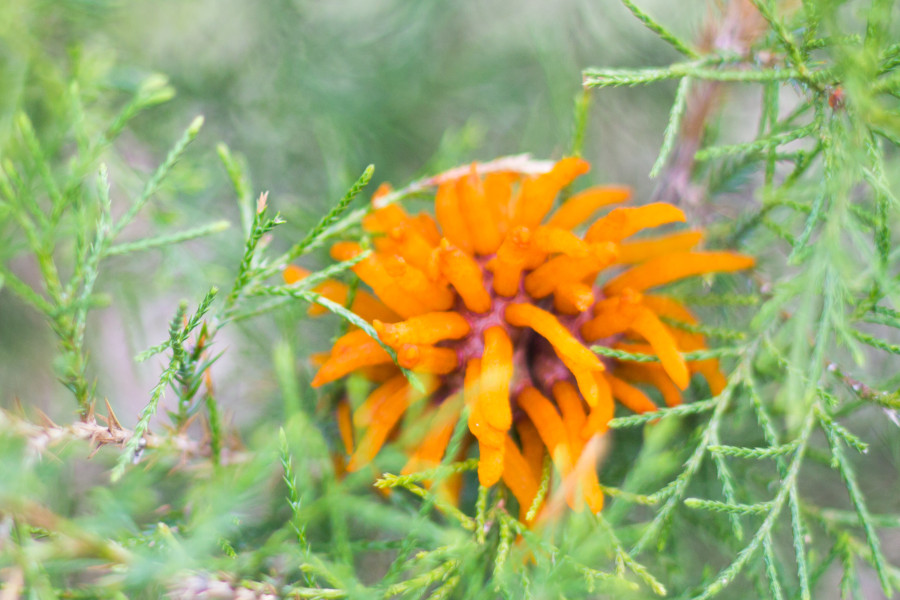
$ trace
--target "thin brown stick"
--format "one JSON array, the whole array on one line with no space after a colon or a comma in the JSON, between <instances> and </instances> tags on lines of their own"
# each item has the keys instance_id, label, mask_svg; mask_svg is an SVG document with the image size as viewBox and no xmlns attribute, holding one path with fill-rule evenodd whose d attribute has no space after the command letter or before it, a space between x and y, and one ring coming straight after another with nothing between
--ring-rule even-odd
<instances>
[{"instance_id":1,"label":"thin brown stick","mask_svg":"<svg viewBox=\"0 0 900 600\"><path fill-rule=\"evenodd\" d=\"M722 104L724 83L715 81L700 81L694 85L689 95L678 138L671 158L660 178L660 183L655 193L655 200L696 208L703 200L704 190L691 182L695 161L694 157L700 146L706 125ZM749 0L732 0L723 8L711 10L697 46L703 53L725 53L743 56L748 55L752 45L766 31L766 22Z\"/></svg>"}]
</instances>

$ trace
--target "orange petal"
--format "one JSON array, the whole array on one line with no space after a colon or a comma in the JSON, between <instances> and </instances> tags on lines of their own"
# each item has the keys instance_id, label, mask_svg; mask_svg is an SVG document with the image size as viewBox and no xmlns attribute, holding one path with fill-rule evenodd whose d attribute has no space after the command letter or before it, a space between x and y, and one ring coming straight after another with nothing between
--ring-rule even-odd
<instances>
[{"instance_id":1,"label":"orange petal","mask_svg":"<svg viewBox=\"0 0 900 600\"><path fill-rule=\"evenodd\" d=\"M330 254L333 259L341 261L344 261L352 259L362 252L362 248L358 243L346 241L344 242L338 242L333 245L330 250Z\"/></svg>"},{"instance_id":2,"label":"orange petal","mask_svg":"<svg viewBox=\"0 0 900 600\"><path fill-rule=\"evenodd\" d=\"M396 320L397 315L378 300L363 290L358 290L350 310L368 321L378 318L384 320ZM332 280L326 280L313 289L314 292L341 305L346 305L348 290L348 285ZM310 272L295 265L288 265L282 273L285 283L291 285L309 276ZM317 304L311 304L308 312L312 316L317 316L328 312L327 309Z\"/></svg>"},{"instance_id":3,"label":"orange petal","mask_svg":"<svg viewBox=\"0 0 900 600\"><path fill-rule=\"evenodd\" d=\"M525 277L524 282L526 292L535 299L540 299L549 295L561 282L582 281L587 271L583 268L586 264L585 259L576 259L565 255L552 258Z\"/></svg>"},{"instance_id":4,"label":"orange petal","mask_svg":"<svg viewBox=\"0 0 900 600\"><path fill-rule=\"evenodd\" d=\"M631 324L631 320L619 313L605 312L583 324L580 331L584 339L590 342L603 338L609 337L626 331Z\"/></svg>"},{"instance_id":5,"label":"orange petal","mask_svg":"<svg viewBox=\"0 0 900 600\"><path fill-rule=\"evenodd\" d=\"M351 409L348 401L345 399L339 402L336 409L336 419L340 436L347 454L352 454L354 450L354 442L353 427L351 417Z\"/></svg>"},{"instance_id":6,"label":"orange petal","mask_svg":"<svg viewBox=\"0 0 900 600\"><path fill-rule=\"evenodd\" d=\"M394 349L406 344L435 344L441 341L452 339L461 339L470 333L471 328L467 320L458 313L454 312L434 312L416 316L402 322L390 324L377 320L373 321L373 326L383 341Z\"/></svg>"},{"instance_id":7,"label":"orange petal","mask_svg":"<svg viewBox=\"0 0 900 600\"><path fill-rule=\"evenodd\" d=\"M711 391L714 396L722 391L727 383L727 379L722 374L719 368L719 362L715 359L707 359L709 360L687 362L687 365L690 373L699 373L706 379ZM645 343L629 342L617 342L614 347L625 352L640 354L655 354L655 350L650 345ZM637 363L643 366L653 366L662 371L669 380L670 386L675 387L668 375L662 369L662 365L658 364L645 364ZM684 351L692 351L693 349L686 349ZM636 382L643 380L635 378ZM676 331L671 331L671 333L679 333ZM622 365L631 364L623 362Z\"/></svg>"},{"instance_id":8,"label":"orange petal","mask_svg":"<svg viewBox=\"0 0 900 600\"><path fill-rule=\"evenodd\" d=\"M482 447L486 446L497 447L502 445L506 431L495 428L489 425L480 407L477 403L471 408L467 424L470 431Z\"/></svg>"},{"instance_id":9,"label":"orange petal","mask_svg":"<svg viewBox=\"0 0 900 600\"><path fill-rule=\"evenodd\" d=\"M438 311L448 311L454 304L456 299L454 292L447 287L429 280L423 272L415 267L408 264L401 258L393 256L383 256L382 261L389 275L394 278L397 286L431 310Z\"/></svg>"},{"instance_id":10,"label":"orange petal","mask_svg":"<svg viewBox=\"0 0 900 600\"><path fill-rule=\"evenodd\" d=\"M458 364L457 351L449 348L438 347L426 345L405 344L398 350L397 361L400 366L417 372L444 375L456 370Z\"/></svg>"},{"instance_id":11,"label":"orange petal","mask_svg":"<svg viewBox=\"0 0 900 600\"><path fill-rule=\"evenodd\" d=\"M542 264L525 277L524 282L526 291L534 298L539 299L549 295L560 284L566 282L580 282L595 275L601 270L615 261L617 253L613 245L606 243L591 245L588 257L576 258L564 255L559 255Z\"/></svg>"},{"instance_id":12,"label":"orange petal","mask_svg":"<svg viewBox=\"0 0 900 600\"><path fill-rule=\"evenodd\" d=\"M382 383L392 378L400 373L398 367L392 363L385 363L383 364L375 365L361 368L358 372L366 379L371 382Z\"/></svg>"},{"instance_id":13,"label":"orange petal","mask_svg":"<svg viewBox=\"0 0 900 600\"><path fill-rule=\"evenodd\" d=\"M522 447L522 453L528 464L533 477L536 481L540 481L543 473L544 445L534 425L528 419L519 419L516 423L516 428Z\"/></svg>"},{"instance_id":14,"label":"orange petal","mask_svg":"<svg viewBox=\"0 0 900 600\"><path fill-rule=\"evenodd\" d=\"M410 386L406 385L386 398L381 404L373 421L360 441L347 466L348 471L355 471L371 461L382 447L388 435L410 405L415 401L422 398L421 394L416 393Z\"/></svg>"},{"instance_id":15,"label":"orange petal","mask_svg":"<svg viewBox=\"0 0 900 600\"><path fill-rule=\"evenodd\" d=\"M512 297L519 291L523 269L521 265L512 265L505 263L495 257L487 262L486 269L493 273L492 282L492 286L495 293L500 296L507 297Z\"/></svg>"},{"instance_id":16,"label":"orange petal","mask_svg":"<svg viewBox=\"0 0 900 600\"><path fill-rule=\"evenodd\" d=\"M603 372L604 368L599 369L587 368L583 366L572 362L567 357L558 355L562 362L575 378L579 390L585 400L589 406L595 406L602 398L602 390L598 383L598 378Z\"/></svg>"},{"instance_id":17,"label":"orange petal","mask_svg":"<svg viewBox=\"0 0 900 600\"><path fill-rule=\"evenodd\" d=\"M367 343L368 341L372 339L364 330L354 328L354 329L336 339L332 347L332 354L341 353L350 350L359 345Z\"/></svg>"},{"instance_id":18,"label":"orange petal","mask_svg":"<svg viewBox=\"0 0 900 600\"><path fill-rule=\"evenodd\" d=\"M595 298L591 287L579 282L570 282L560 284L555 288L554 295L554 306L559 313L573 315L579 314L586 311L594 304Z\"/></svg>"},{"instance_id":19,"label":"orange petal","mask_svg":"<svg viewBox=\"0 0 900 600\"><path fill-rule=\"evenodd\" d=\"M417 227L418 232L427 242L433 246L437 246L443 236L441 234L437 224L431 216L425 213L418 213L413 219Z\"/></svg>"},{"instance_id":20,"label":"orange petal","mask_svg":"<svg viewBox=\"0 0 900 600\"><path fill-rule=\"evenodd\" d=\"M399 315L365 290L356 290L350 310L370 323L375 318L392 321L399 319ZM338 281L327 281L316 287L313 291L345 307L349 293L349 286ZM312 304L308 310L309 316L317 316L329 312L326 308L318 304Z\"/></svg>"},{"instance_id":21,"label":"orange petal","mask_svg":"<svg viewBox=\"0 0 900 600\"><path fill-rule=\"evenodd\" d=\"M618 276L606 284L603 291L608 295L615 295L625 288L631 288L637 291L641 291L688 277L706 273L736 271L751 267L755 263L753 258L729 252L685 252L658 257L636 266Z\"/></svg>"},{"instance_id":22,"label":"orange petal","mask_svg":"<svg viewBox=\"0 0 900 600\"><path fill-rule=\"evenodd\" d=\"M404 474L420 470L432 468L439 465L444 455L459 415L459 403L447 401L443 403L439 409L435 411L428 432L422 439L412 457L403 470Z\"/></svg>"},{"instance_id":23,"label":"orange petal","mask_svg":"<svg viewBox=\"0 0 900 600\"><path fill-rule=\"evenodd\" d=\"M519 194L514 202L513 215L513 222L518 225L522 225L533 228L539 225L552 206L554 201L560 190L569 184L578 176L587 172L590 168L588 162L576 157L571 157L559 160L550 172L523 181Z\"/></svg>"},{"instance_id":24,"label":"orange petal","mask_svg":"<svg viewBox=\"0 0 900 600\"><path fill-rule=\"evenodd\" d=\"M407 387L408 383L404 375L399 374L375 389L355 411L353 415L353 423L356 427L361 428L367 427L372 423L377 412L382 403L389 397L401 389Z\"/></svg>"},{"instance_id":25,"label":"orange petal","mask_svg":"<svg viewBox=\"0 0 900 600\"><path fill-rule=\"evenodd\" d=\"M604 503L604 497L597 478L596 463L599 456L600 446L599 438L589 444L576 462L573 475L577 478L581 493L591 512L598 513L602 510Z\"/></svg>"},{"instance_id":26,"label":"orange petal","mask_svg":"<svg viewBox=\"0 0 900 600\"><path fill-rule=\"evenodd\" d=\"M481 365L481 359L477 358L472 358L467 363L464 378L464 400L466 405L474 409L477 404L477 399L480 393Z\"/></svg>"},{"instance_id":27,"label":"orange petal","mask_svg":"<svg viewBox=\"0 0 900 600\"><path fill-rule=\"evenodd\" d=\"M377 254L368 257L355 265L352 269L365 283L369 285L380 299L395 312L405 318L424 313L429 311L426 306L399 288L395 279L388 272ZM348 260L358 255L362 250L358 244L350 242L340 242L331 247L331 256L337 260Z\"/></svg>"},{"instance_id":28,"label":"orange petal","mask_svg":"<svg viewBox=\"0 0 900 600\"><path fill-rule=\"evenodd\" d=\"M629 328L637 316L640 309L641 295L634 293L631 289L626 289L618 296L603 299L597 302L594 307L595 317L583 324L580 330L582 337L589 342L622 333Z\"/></svg>"},{"instance_id":29,"label":"orange petal","mask_svg":"<svg viewBox=\"0 0 900 600\"><path fill-rule=\"evenodd\" d=\"M509 398L509 389L513 374L513 349L512 344L503 327L495 326L484 331L484 349L481 361L480 387L477 404L486 418L488 424L496 429L506 431L511 427L512 417Z\"/></svg>"},{"instance_id":30,"label":"orange petal","mask_svg":"<svg viewBox=\"0 0 900 600\"><path fill-rule=\"evenodd\" d=\"M390 355L373 339L369 338L354 346L332 351L327 361L322 365L311 383L312 387L319 387L346 375L362 367L392 362Z\"/></svg>"},{"instance_id":31,"label":"orange petal","mask_svg":"<svg viewBox=\"0 0 900 600\"><path fill-rule=\"evenodd\" d=\"M512 184L519 178L515 174L500 172L486 174L484 181L484 187L485 195L488 201L488 205L492 212L494 221L501 236L505 235L509 228L510 208L510 203L512 192Z\"/></svg>"},{"instance_id":32,"label":"orange petal","mask_svg":"<svg viewBox=\"0 0 900 600\"><path fill-rule=\"evenodd\" d=\"M660 365L652 363L638 363L622 362L616 366L616 373L631 381L651 384L659 390L667 406L676 406L682 403L681 393Z\"/></svg>"},{"instance_id":33,"label":"orange petal","mask_svg":"<svg viewBox=\"0 0 900 600\"><path fill-rule=\"evenodd\" d=\"M697 319L690 311L677 301L669 297L652 295L643 295L642 303L658 315L669 317L689 323L697 323Z\"/></svg>"},{"instance_id":34,"label":"orange petal","mask_svg":"<svg viewBox=\"0 0 900 600\"><path fill-rule=\"evenodd\" d=\"M642 307L635 319L630 325L630 329L648 341L659 358L663 367L678 388L682 390L687 388L690 378L687 366L677 347L674 339L667 328L651 310Z\"/></svg>"},{"instance_id":35,"label":"orange petal","mask_svg":"<svg viewBox=\"0 0 900 600\"><path fill-rule=\"evenodd\" d=\"M473 247L467 224L460 209L455 180L439 186L435 200L435 208L436 216L444 237L450 240L453 244L467 253L471 254Z\"/></svg>"},{"instance_id":36,"label":"orange petal","mask_svg":"<svg viewBox=\"0 0 900 600\"><path fill-rule=\"evenodd\" d=\"M688 323L696 323L697 319L682 305L673 299L662 296L644 295L643 304L659 315L676 319ZM694 361L687 363L691 373L699 373L705 378L713 396L718 395L726 386L727 380L721 372L718 359L709 359L701 361ZM674 337L679 348L686 352L690 352L707 348L702 335L670 327L670 332Z\"/></svg>"},{"instance_id":37,"label":"orange petal","mask_svg":"<svg viewBox=\"0 0 900 600\"><path fill-rule=\"evenodd\" d=\"M525 412L536 429L545 446L549 449L560 471L567 473L571 467L571 458L568 453L567 432L561 417L551 402L532 387L526 387L517 398L517 404Z\"/></svg>"},{"instance_id":38,"label":"orange petal","mask_svg":"<svg viewBox=\"0 0 900 600\"><path fill-rule=\"evenodd\" d=\"M701 334L688 332L678 328L670 327L669 331L675 340L677 346L684 352L706 349L705 339ZM645 296L642 303L658 316L665 316L689 323L696 323L697 321L691 317L690 320L680 318L679 316L672 316L671 313L658 311L654 306L658 306L657 302L651 302L651 297Z\"/></svg>"},{"instance_id":39,"label":"orange petal","mask_svg":"<svg viewBox=\"0 0 900 600\"><path fill-rule=\"evenodd\" d=\"M645 354L652 355L655 353L649 344L643 342L629 341L621 341L612 346L616 349L635 354Z\"/></svg>"},{"instance_id":40,"label":"orange petal","mask_svg":"<svg viewBox=\"0 0 900 600\"><path fill-rule=\"evenodd\" d=\"M640 390L611 375L606 374L606 378L609 383L614 397L627 408L636 413L652 412L657 410L657 406Z\"/></svg>"},{"instance_id":41,"label":"orange petal","mask_svg":"<svg viewBox=\"0 0 900 600\"><path fill-rule=\"evenodd\" d=\"M598 356L584 346L563 326L559 322L553 314L530 304L518 303L509 305L505 311L505 318L511 325L519 327L529 327L546 339L560 356L565 356L570 362L591 370L604 370L603 365Z\"/></svg>"},{"instance_id":42,"label":"orange petal","mask_svg":"<svg viewBox=\"0 0 900 600\"><path fill-rule=\"evenodd\" d=\"M464 381L464 401L470 409L468 424L470 431L479 441L479 445L487 445L496 447L502 445L505 432L490 426L482 411L482 406L480 402L481 386L481 359L473 358L468 361Z\"/></svg>"},{"instance_id":43,"label":"orange petal","mask_svg":"<svg viewBox=\"0 0 900 600\"><path fill-rule=\"evenodd\" d=\"M699 231L685 231L658 237L643 239L631 242L624 242L619 245L619 253L618 262L625 264L635 264L666 254L684 252L688 251L697 245L702 239L703 233Z\"/></svg>"},{"instance_id":44,"label":"orange petal","mask_svg":"<svg viewBox=\"0 0 900 600\"><path fill-rule=\"evenodd\" d=\"M478 468L478 473L479 483L485 487L489 487L497 483L500 479L503 472L505 456L505 444L498 447L487 446L480 443L479 448L480 454Z\"/></svg>"},{"instance_id":45,"label":"orange petal","mask_svg":"<svg viewBox=\"0 0 900 600\"><path fill-rule=\"evenodd\" d=\"M393 191L391 184L387 182L382 182L372 195L371 200L371 204L376 208L383 202L382 199Z\"/></svg>"},{"instance_id":46,"label":"orange petal","mask_svg":"<svg viewBox=\"0 0 900 600\"><path fill-rule=\"evenodd\" d=\"M689 363L692 372L700 373L706 380L711 392L712 396L717 396L723 391L727 384L727 379L722 373L720 369L718 360L714 359L699 361L694 361Z\"/></svg>"},{"instance_id":47,"label":"orange petal","mask_svg":"<svg viewBox=\"0 0 900 600\"><path fill-rule=\"evenodd\" d=\"M587 440L595 435L605 433L608 429L608 425L610 421L614 416L615 408L610 384L605 373L596 374L596 381L600 390L600 399L592 408L582 429L581 434L582 439Z\"/></svg>"},{"instance_id":48,"label":"orange petal","mask_svg":"<svg viewBox=\"0 0 900 600\"><path fill-rule=\"evenodd\" d=\"M582 493L590 511L595 514L599 514L602 510L604 505L604 496L595 471L590 471L585 477L582 483Z\"/></svg>"},{"instance_id":49,"label":"orange petal","mask_svg":"<svg viewBox=\"0 0 900 600\"><path fill-rule=\"evenodd\" d=\"M289 264L282 272L282 276L284 281L288 286L307 277L311 273L307 270L292 264Z\"/></svg>"},{"instance_id":50,"label":"orange petal","mask_svg":"<svg viewBox=\"0 0 900 600\"><path fill-rule=\"evenodd\" d=\"M483 274L481 268L473 258L458 248L453 246L446 238L441 241L441 246L437 251L440 270L447 278L462 298L466 307L474 312L481 313L488 311L492 303L490 295L484 285L483 280Z\"/></svg>"},{"instance_id":51,"label":"orange petal","mask_svg":"<svg viewBox=\"0 0 900 600\"><path fill-rule=\"evenodd\" d=\"M604 187L593 187L573 196L558 208L548 221L547 225L565 229L573 229L588 219L595 211L604 206L625 201L631 196L631 191L628 187L606 186Z\"/></svg>"},{"instance_id":52,"label":"orange petal","mask_svg":"<svg viewBox=\"0 0 900 600\"><path fill-rule=\"evenodd\" d=\"M552 254L560 253L575 258L582 258L588 256L590 252L590 245L568 230L547 226L537 227L534 233L533 245L545 253Z\"/></svg>"},{"instance_id":53,"label":"orange petal","mask_svg":"<svg viewBox=\"0 0 900 600\"><path fill-rule=\"evenodd\" d=\"M665 203L654 203L642 206L616 208L608 214L594 223L585 234L585 240L589 242L606 241L617 242L634 234L643 229L673 222L682 222L686 220L684 213L675 206Z\"/></svg>"},{"instance_id":54,"label":"orange petal","mask_svg":"<svg viewBox=\"0 0 900 600\"><path fill-rule=\"evenodd\" d=\"M505 484L517 499L523 517L530 507L538 491L539 483L533 476L527 461L511 438L506 436L505 443L504 464L502 477Z\"/></svg>"},{"instance_id":55,"label":"orange petal","mask_svg":"<svg viewBox=\"0 0 900 600\"><path fill-rule=\"evenodd\" d=\"M409 215L397 204L391 204L384 207L375 209L363 218L363 227L366 231L383 233L388 231L393 228L406 225L409 219Z\"/></svg>"},{"instance_id":56,"label":"orange petal","mask_svg":"<svg viewBox=\"0 0 900 600\"><path fill-rule=\"evenodd\" d=\"M490 204L494 199L486 197L484 186L477 174L475 164L473 164L469 175L462 178L457 182L457 194L461 213L468 226L468 231L475 252L482 255L494 254L501 243L502 239Z\"/></svg>"},{"instance_id":57,"label":"orange petal","mask_svg":"<svg viewBox=\"0 0 900 600\"><path fill-rule=\"evenodd\" d=\"M489 264L489 268L493 273L493 287L496 293L505 297L512 297L519 291L522 272L533 250L533 236L531 230L521 226L513 229L505 238L498 250L496 256Z\"/></svg>"},{"instance_id":58,"label":"orange petal","mask_svg":"<svg viewBox=\"0 0 900 600\"><path fill-rule=\"evenodd\" d=\"M434 378L426 378L423 383L424 387L424 393L415 390L404 381L404 385L387 395L372 414L372 420L363 438L359 443L347 466L348 471L357 470L372 460L383 445L388 435L405 412L410 406L433 393L440 383Z\"/></svg>"},{"instance_id":59,"label":"orange petal","mask_svg":"<svg viewBox=\"0 0 900 600\"><path fill-rule=\"evenodd\" d=\"M402 226L391 229L386 237L376 238L374 242L376 249L383 253L397 254L410 264L424 272L428 270L430 256L437 244L432 243L418 230L414 229L410 226Z\"/></svg>"},{"instance_id":60,"label":"orange petal","mask_svg":"<svg viewBox=\"0 0 900 600\"><path fill-rule=\"evenodd\" d=\"M562 418L568 435L570 445L574 454L580 454L583 446L583 441L581 434L587 418L584 409L582 400L574 386L566 381L560 381L553 385L552 391L562 414Z\"/></svg>"}]
</instances>

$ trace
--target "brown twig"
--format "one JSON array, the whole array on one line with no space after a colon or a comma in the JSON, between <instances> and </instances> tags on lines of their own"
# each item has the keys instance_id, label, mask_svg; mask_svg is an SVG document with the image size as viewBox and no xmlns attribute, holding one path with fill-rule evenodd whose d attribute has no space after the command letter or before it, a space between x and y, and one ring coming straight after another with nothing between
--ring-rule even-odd
<instances>
[{"instance_id":1,"label":"brown twig","mask_svg":"<svg viewBox=\"0 0 900 600\"><path fill-rule=\"evenodd\" d=\"M56 424L45 414L39 411L40 424L34 423L9 411L0 410L0 430L11 431L25 439L29 449L33 455L42 455L52 447L75 440L87 441L94 446L91 456L104 446L123 448L133 436L133 431L122 426L107 401L107 416L96 415L92 405L84 419L65 426ZM210 455L209 443L206 439L196 440L179 431L164 435L149 433L144 435L140 448L168 450L180 454L183 459L194 457L206 457ZM233 462L241 460L235 451L230 457L223 457L223 462ZM135 463L141 457L139 452L135 458Z\"/></svg>"},{"instance_id":2,"label":"brown twig","mask_svg":"<svg viewBox=\"0 0 900 600\"><path fill-rule=\"evenodd\" d=\"M689 94L678 138L672 156L660 178L660 183L655 193L655 200L696 208L703 200L703 189L691 182L695 161L694 156L700 148L706 124L721 105L725 83L716 81L700 81L695 83ZM766 22L749 0L731 0L721 11L720 15L709 14L697 47L705 53L725 53L743 56L748 54L752 45L766 30Z\"/></svg>"}]
</instances>

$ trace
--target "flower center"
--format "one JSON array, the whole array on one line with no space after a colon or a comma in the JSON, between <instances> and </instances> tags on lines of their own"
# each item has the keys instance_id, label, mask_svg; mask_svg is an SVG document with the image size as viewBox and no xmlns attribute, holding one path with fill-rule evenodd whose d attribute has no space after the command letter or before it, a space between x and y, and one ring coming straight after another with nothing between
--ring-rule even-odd
<instances>
[{"instance_id":1,"label":"flower center","mask_svg":"<svg viewBox=\"0 0 900 600\"><path fill-rule=\"evenodd\" d=\"M459 365L464 366L472 359L482 358L485 349L484 334L490 327L500 326L506 331L514 348L513 359L514 375L510 387L511 402L525 387L535 387L548 394L555 383L571 378L571 373L557 355L550 343L530 328L510 325L505 318L506 309L511 305L524 303L534 305L547 310L552 310L552 298L536 300L525 291L523 281L527 273L523 272L518 289L513 296L502 296L493 292L493 273L485 266L495 255L488 255L476 258L482 268L483 286L490 291L491 305L487 311L479 313L467 308L461 298L457 298L453 310L461 315L471 327L470 333L460 340L446 340L436 345L456 350ZM581 326L592 317L590 310L574 315L555 315L560 323L579 341L585 344L579 332ZM447 394L463 389L465 367L445 376L444 381ZM617 341L621 336L617 335L615 340L601 340L605 343ZM608 368L612 364L605 359L601 359Z\"/></svg>"}]
</instances>

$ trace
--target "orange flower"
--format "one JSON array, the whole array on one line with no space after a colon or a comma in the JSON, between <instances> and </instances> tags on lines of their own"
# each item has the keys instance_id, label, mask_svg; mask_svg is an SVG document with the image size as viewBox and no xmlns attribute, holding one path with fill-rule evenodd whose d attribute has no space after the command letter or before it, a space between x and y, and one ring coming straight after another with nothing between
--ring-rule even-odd
<instances>
[{"instance_id":1,"label":"orange flower","mask_svg":"<svg viewBox=\"0 0 900 600\"><path fill-rule=\"evenodd\" d=\"M604 505L596 473L597 444L591 441L607 431L616 400L634 412L654 411L657 405L634 383L654 386L668 405L677 405L694 372L702 375L715 395L725 386L715 359L686 363L681 353L705 348L702 336L668 327L659 316L694 322L693 316L674 299L646 294L649 289L692 275L744 269L754 264L751 258L728 252L697 252L701 233L688 231L634 241L627 239L644 229L686 220L679 208L663 203L612 210L589 225L582 236L576 233L600 208L628 200L629 190L621 187L596 187L575 195L550 214L559 192L590 167L580 158L566 158L539 176L510 171L479 174L476 165L459 178L443 178L436 190L435 219L423 213L412 217L397 205L378 206L386 188L378 191L362 227L374 237L374 252L352 268L375 295L358 291L351 309L370 322L382 341L396 351L398 365L428 375L425 393L413 389L381 346L358 329L339 338L312 382L317 387L356 371L378 383L364 403L351 412L345 403L339 407L340 430L354 471L372 460L410 406L425 402L420 418L430 419L424 439L413 449L407 470L433 467L442 460L454 425L468 409L468 429L479 449L478 481L485 487L503 481L518 501L523 518L538 492L545 451L560 474L567 503L577 509L584 501L593 512ZM587 348L591 343L657 355L659 363L622 362L600 357ZM332 247L333 258L348 261L363 251L357 243L339 242ZM348 293L344 284L325 282L317 291L336 302L344 302ZM283 273L288 284L303 278L307 273L292 265Z\"/></svg>"}]
</instances>

